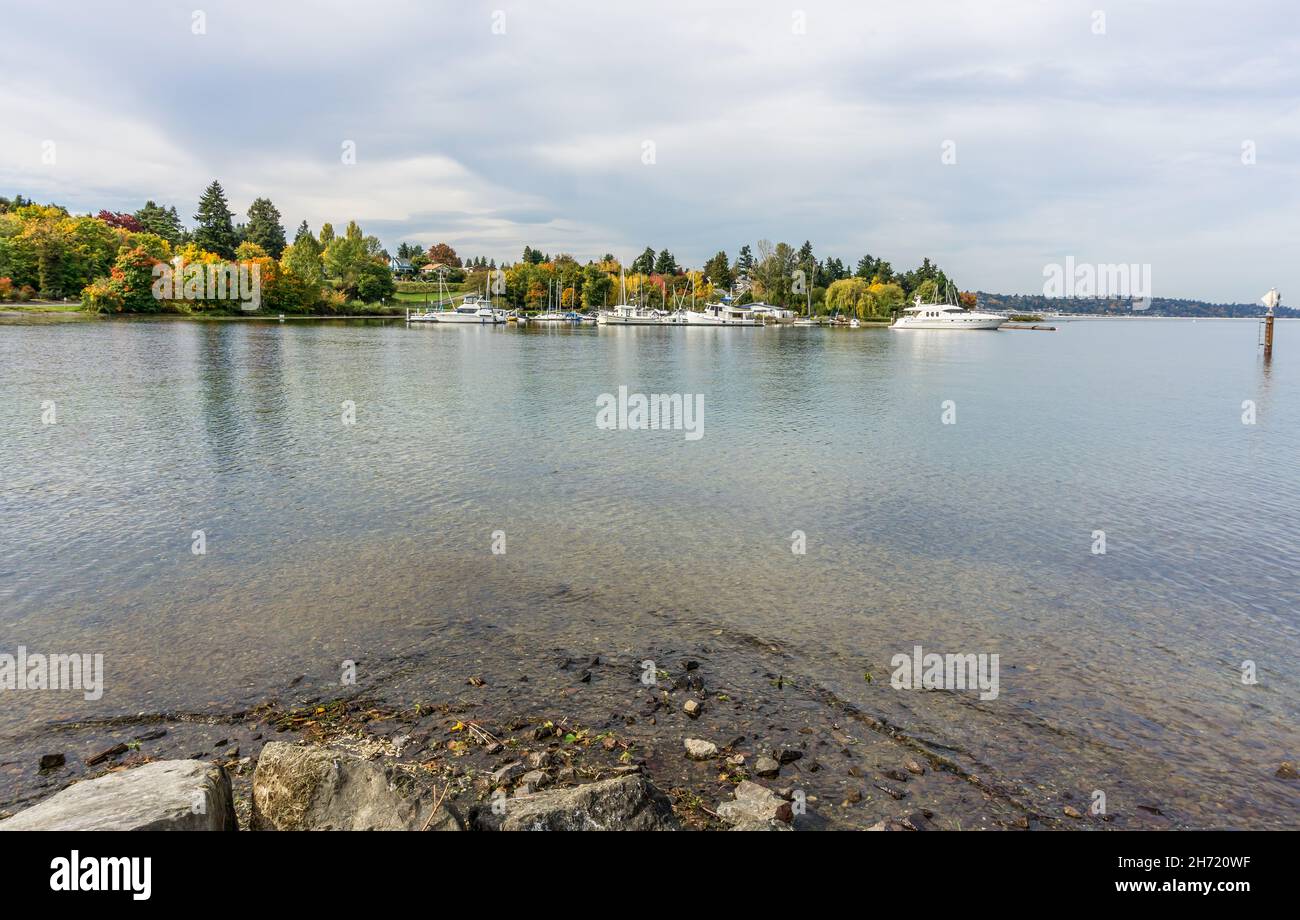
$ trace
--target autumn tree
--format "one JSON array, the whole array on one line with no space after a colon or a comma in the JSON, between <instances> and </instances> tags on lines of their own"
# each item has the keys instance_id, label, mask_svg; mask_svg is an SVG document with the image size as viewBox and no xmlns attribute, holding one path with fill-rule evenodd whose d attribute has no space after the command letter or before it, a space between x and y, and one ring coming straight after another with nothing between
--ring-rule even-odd
<instances>
[{"instance_id":1,"label":"autumn tree","mask_svg":"<svg viewBox=\"0 0 1300 920\"><path fill-rule=\"evenodd\" d=\"M127 230L129 232L142 232L144 228L133 214L101 210L95 217L111 227Z\"/></svg>"},{"instance_id":2,"label":"autumn tree","mask_svg":"<svg viewBox=\"0 0 1300 920\"><path fill-rule=\"evenodd\" d=\"M428 257L430 262L457 268L462 267L462 262L452 247L446 243L439 242L428 249Z\"/></svg>"},{"instance_id":3,"label":"autumn tree","mask_svg":"<svg viewBox=\"0 0 1300 920\"><path fill-rule=\"evenodd\" d=\"M583 270L583 280L581 292L581 300L583 307L589 310L602 308L606 305L614 285L613 279L599 265L588 265Z\"/></svg>"}]
</instances>

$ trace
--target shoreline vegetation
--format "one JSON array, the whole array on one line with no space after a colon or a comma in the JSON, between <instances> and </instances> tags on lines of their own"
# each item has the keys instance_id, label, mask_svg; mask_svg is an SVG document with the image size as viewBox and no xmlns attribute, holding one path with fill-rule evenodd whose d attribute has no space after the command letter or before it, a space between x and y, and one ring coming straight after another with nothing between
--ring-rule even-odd
<instances>
[{"instance_id":1,"label":"shoreline vegetation","mask_svg":"<svg viewBox=\"0 0 1300 920\"><path fill-rule=\"evenodd\" d=\"M865 254L853 267L836 257L818 258L809 240L799 247L762 240L741 246L734 260L721 250L697 269L682 266L669 250L649 247L625 266L610 253L584 264L568 254L549 255L526 244L521 259L510 264L481 256L462 259L449 244L400 243L394 256L352 220L340 236L328 222L316 234L302 221L290 243L279 211L268 198L258 197L247 210L247 222L237 223L220 183L214 180L202 194L192 228L186 228L175 209L149 201L135 213L101 211L96 215L73 215L61 206L0 197L0 312L43 313L83 311L100 314L172 314L190 316L308 316L350 318L401 316L407 308L437 304L444 296L489 290L506 308L529 314L546 308L600 310L618 300L620 276L625 277L629 301L654 308L707 302L732 292L739 304L761 301L815 316L839 315L870 323L886 323L917 296L929 303L958 288L928 257L912 271L897 272L888 261ZM1127 298L1069 299L963 291L956 298L963 307L1028 314L1138 315ZM1153 298L1147 316L1257 316L1258 306ZM253 271L258 282L256 308L202 282L232 262ZM159 269L168 275L165 297L158 288ZM171 287L171 265L185 266ZM1300 316L1300 311L1280 307L1279 316Z\"/></svg>"}]
</instances>

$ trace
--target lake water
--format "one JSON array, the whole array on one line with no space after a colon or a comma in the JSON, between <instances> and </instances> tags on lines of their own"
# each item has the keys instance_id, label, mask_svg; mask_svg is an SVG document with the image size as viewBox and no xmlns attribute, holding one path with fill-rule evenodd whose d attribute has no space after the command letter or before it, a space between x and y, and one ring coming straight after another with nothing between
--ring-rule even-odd
<instances>
[{"instance_id":1,"label":"lake water","mask_svg":"<svg viewBox=\"0 0 1300 920\"><path fill-rule=\"evenodd\" d=\"M954 333L811 329L420 327L387 323L146 320L7 321L0 332L0 650L103 653L108 691L95 704L68 693L4 693L0 740L58 720L169 709L200 712L255 700L301 673L326 673L347 656L395 657L430 640L482 657L501 628L538 649L596 634L622 649L725 632L781 646L789 670L1013 786L1106 790L1115 809L1154 800L1192 826L1300 826L1297 785L1272 777L1280 761L1297 758L1300 636L1300 324L1281 323L1272 367L1261 363L1255 322L1140 320L1059 322L1057 332ZM890 658L919 644L927 651L1000 655L1000 696L892 690ZM704 434L597 429L597 398L624 385L632 392L704 394ZM1257 424L1243 425L1243 400L1255 401ZM205 531L206 555L191 553L193 531ZM806 535L806 554L792 553L793 531ZM1106 554L1094 554L1094 531L1105 531ZM54 402L57 424L41 423L46 402ZM346 401L355 405L355 426L341 421ZM505 555L491 552L496 531L504 532ZM1248 659L1259 680L1242 683Z\"/></svg>"}]
</instances>

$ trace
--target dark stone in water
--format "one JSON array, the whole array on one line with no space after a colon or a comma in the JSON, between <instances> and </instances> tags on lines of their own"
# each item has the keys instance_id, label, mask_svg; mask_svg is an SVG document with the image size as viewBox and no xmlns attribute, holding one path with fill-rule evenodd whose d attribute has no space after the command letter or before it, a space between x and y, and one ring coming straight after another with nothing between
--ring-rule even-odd
<instances>
[{"instance_id":1,"label":"dark stone in water","mask_svg":"<svg viewBox=\"0 0 1300 920\"><path fill-rule=\"evenodd\" d=\"M924 831L933 829L933 825L929 822L930 813L919 812L896 818L886 819L869 828L870 831Z\"/></svg>"},{"instance_id":2,"label":"dark stone in water","mask_svg":"<svg viewBox=\"0 0 1300 920\"><path fill-rule=\"evenodd\" d=\"M61 753L55 754L48 754L41 756L39 763L39 769L43 771L54 770L65 766L65 755Z\"/></svg>"},{"instance_id":3,"label":"dark stone in water","mask_svg":"<svg viewBox=\"0 0 1300 920\"><path fill-rule=\"evenodd\" d=\"M86 765L93 766L112 758L116 757L126 752L128 749L125 744L119 743L85 760ZM191 757L191 759L201 759L202 754Z\"/></svg>"}]
</instances>

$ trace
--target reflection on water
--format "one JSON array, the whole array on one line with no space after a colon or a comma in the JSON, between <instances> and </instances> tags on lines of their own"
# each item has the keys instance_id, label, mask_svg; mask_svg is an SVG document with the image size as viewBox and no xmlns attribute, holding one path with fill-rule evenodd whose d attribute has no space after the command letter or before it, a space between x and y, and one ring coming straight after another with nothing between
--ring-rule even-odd
<instances>
[{"instance_id":1,"label":"reflection on water","mask_svg":"<svg viewBox=\"0 0 1300 920\"><path fill-rule=\"evenodd\" d=\"M1267 375L1259 366L1253 322L1075 322L1055 332L933 333L879 329L405 328L399 323L210 323L160 320L0 326L0 649L104 652L109 690L94 713L229 707L307 673L329 674L343 658L391 658L430 643L482 657L498 628L535 640L539 650L594 637L628 650L728 631L780 643L794 671L929 742L956 747L1010 785L1106 791L1112 802L1171 801L1200 825L1297 824L1294 788L1271 777L1279 761L1296 756L1297 547L1300 379L1282 341ZM890 690L889 658L918 644L935 651L999 653L1000 697ZM596 396L625 384L632 392L705 394L704 439L686 442L679 432L603 431L595 427ZM78 697L24 694L0 709L0 735L91 712ZM40 425L42 401L58 403L59 425ZM1242 400L1257 400L1258 425L1241 424ZM1241 684L1244 660L1257 662L1260 684ZM208 555L190 553L192 531L205 531ZM494 530L506 531L507 555L489 553ZM1107 532L1107 554L1091 553L1093 530ZM807 534L807 555L791 553L792 531ZM940 423L944 400L956 403L956 425ZM340 422L345 401L356 404L356 426Z\"/></svg>"}]
</instances>

